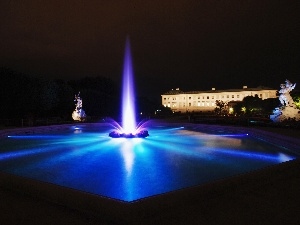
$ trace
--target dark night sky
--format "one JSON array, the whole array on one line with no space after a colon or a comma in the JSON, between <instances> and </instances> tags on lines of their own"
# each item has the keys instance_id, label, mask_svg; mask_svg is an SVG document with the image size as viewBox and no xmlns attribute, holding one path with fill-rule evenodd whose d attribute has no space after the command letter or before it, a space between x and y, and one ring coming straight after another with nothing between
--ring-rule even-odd
<instances>
[{"instance_id":1,"label":"dark night sky","mask_svg":"<svg viewBox=\"0 0 300 225\"><path fill-rule=\"evenodd\" d=\"M50 78L76 79L87 76L105 76L121 82L123 59L126 36L130 36L137 89L141 95L157 96L177 86L184 91L230 88L240 88L244 85L255 87L262 85L277 88L286 78L299 83L300 67L300 0L194 0L153 0L149 1L97 0L0 0L0 65L22 72Z\"/></svg>"}]
</instances>

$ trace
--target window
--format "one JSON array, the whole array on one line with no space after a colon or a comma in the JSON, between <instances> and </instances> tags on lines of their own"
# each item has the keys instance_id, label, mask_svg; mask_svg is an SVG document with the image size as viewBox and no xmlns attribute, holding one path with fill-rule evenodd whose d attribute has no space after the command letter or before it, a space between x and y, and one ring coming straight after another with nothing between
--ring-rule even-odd
<instances>
[{"instance_id":1,"label":"window","mask_svg":"<svg viewBox=\"0 0 300 225\"><path fill-rule=\"evenodd\" d=\"M237 98L240 98L239 94L238 96L237 94Z\"/></svg>"},{"instance_id":2,"label":"window","mask_svg":"<svg viewBox=\"0 0 300 225\"><path fill-rule=\"evenodd\" d=\"M227 95L227 98L229 98L229 95Z\"/></svg>"},{"instance_id":3,"label":"window","mask_svg":"<svg viewBox=\"0 0 300 225\"><path fill-rule=\"evenodd\" d=\"M260 94L260 98L262 98L262 94Z\"/></svg>"},{"instance_id":4,"label":"window","mask_svg":"<svg viewBox=\"0 0 300 225\"><path fill-rule=\"evenodd\" d=\"M207 96L207 99L209 99L209 96Z\"/></svg>"},{"instance_id":5,"label":"window","mask_svg":"<svg viewBox=\"0 0 300 225\"><path fill-rule=\"evenodd\" d=\"M191 97L188 98L191 100Z\"/></svg>"},{"instance_id":6,"label":"window","mask_svg":"<svg viewBox=\"0 0 300 225\"><path fill-rule=\"evenodd\" d=\"M232 95L232 98L234 98L234 95Z\"/></svg>"},{"instance_id":7,"label":"window","mask_svg":"<svg viewBox=\"0 0 300 225\"><path fill-rule=\"evenodd\" d=\"M166 100L166 98L163 99Z\"/></svg>"},{"instance_id":8,"label":"window","mask_svg":"<svg viewBox=\"0 0 300 225\"><path fill-rule=\"evenodd\" d=\"M213 100L215 96L212 96L212 98Z\"/></svg>"},{"instance_id":9,"label":"window","mask_svg":"<svg viewBox=\"0 0 300 225\"><path fill-rule=\"evenodd\" d=\"M189 103L189 106L191 106L191 103Z\"/></svg>"}]
</instances>

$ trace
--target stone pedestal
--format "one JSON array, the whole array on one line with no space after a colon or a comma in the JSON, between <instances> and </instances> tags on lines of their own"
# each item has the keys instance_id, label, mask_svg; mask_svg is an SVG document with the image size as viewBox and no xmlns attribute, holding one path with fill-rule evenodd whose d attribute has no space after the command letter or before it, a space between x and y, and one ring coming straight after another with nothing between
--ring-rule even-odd
<instances>
[{"instance_id":1,"label":"stone pedestal","mask_svg":"<svg viewBox=\"0 0 300 225\"><path fill-rule=\"evenodd\" d=\"M270 119L274 121L275 122L281 122L285 120L292 119L297 120L295 121L300 121L300 110L296 108L296 106L293 102L293 104L286 106L275 108L272 115L270 115Z\"/></svg>"},{"instance_id":2,"label":"stone pedestal","mask_svg":"<svg viewBox=\"0 0 300 225\"><path fill-rule=\"evenodd\" d=\"M86 119L86 115L84 110L82 109L78 110L75 110L73 111L72 116L73 120L78 121L85 121Z\"/></svg>"}]
</instances>

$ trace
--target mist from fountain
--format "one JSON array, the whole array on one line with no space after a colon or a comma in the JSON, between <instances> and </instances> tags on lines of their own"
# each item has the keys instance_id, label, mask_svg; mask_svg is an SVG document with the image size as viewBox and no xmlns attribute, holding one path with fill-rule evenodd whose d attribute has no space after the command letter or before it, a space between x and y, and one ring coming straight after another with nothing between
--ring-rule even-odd
<instances>
[{"instance_id":1,"label":"mist from fountain","mask_svg":"<svg viewBox=\"0 0 300 225\"><path fill-rule=\"evenodd\" d=\"M113 126L117 129L109 134L110 137L130 137L128 138L135 137L145 137L149 136L148 131L143 129L144 123L140 123L137 127L135 115L135 102L134 104L135 96L135 91L133 75L132 59L131 54L130 42L127 36L125 47L124 62L123 69L122 102L122 127L117 122L113 121Z\"/></svg>"}]
</instances>

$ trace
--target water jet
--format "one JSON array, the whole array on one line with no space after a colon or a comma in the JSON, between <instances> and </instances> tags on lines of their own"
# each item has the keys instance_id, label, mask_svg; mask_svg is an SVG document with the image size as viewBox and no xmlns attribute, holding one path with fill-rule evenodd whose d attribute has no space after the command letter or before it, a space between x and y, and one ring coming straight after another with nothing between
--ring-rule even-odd
<instances>
[{"instance_id":1,"label":"water jet","mask_svg":"<svg viewBox=\"0 0 300 225\"><path fill-rule=\"evenodd\" d=\"M136 127L135 110L135 106L134 102L135 96L135 91L133 77L133 73L132 60L130 46L129 38L127 38L125 47L124 62L123 70L122 103L122 127L119 125L117 125L117 129L109 133L109 136L113 138L121 138L119 137L128 138L144 138L150 135L147 130L141 128L141 126Z\"/></svg>"}]
</instances>

